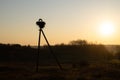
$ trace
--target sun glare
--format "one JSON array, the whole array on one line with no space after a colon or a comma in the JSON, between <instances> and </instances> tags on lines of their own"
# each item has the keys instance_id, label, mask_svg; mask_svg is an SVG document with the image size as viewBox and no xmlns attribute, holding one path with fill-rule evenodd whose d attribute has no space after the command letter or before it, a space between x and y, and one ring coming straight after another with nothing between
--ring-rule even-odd
<instances>
[{"instance_id":1,"label":"sun glare","mask_svg":"<svg viewBox=\"0 0 120 80\"><path fill-rule=\"evenodd\" d=\"M114 33L115 29L115 27L112 22L105 22L101 24L99 28L100 34L103 36L110 36Z\"/></svg>"}]
</instances>

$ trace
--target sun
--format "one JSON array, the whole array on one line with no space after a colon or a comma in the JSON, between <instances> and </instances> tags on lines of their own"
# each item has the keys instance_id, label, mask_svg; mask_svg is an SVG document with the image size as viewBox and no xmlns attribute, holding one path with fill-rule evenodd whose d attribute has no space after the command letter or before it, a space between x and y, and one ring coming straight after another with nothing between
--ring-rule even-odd
<instances>
[{"instance_id":1,"label":"sun","mask_svg":"<svg viewBox=\"0 0 120 80\"><path fill-rule=\"evenodd\" d=\"M110 36L114 33L115 29L115 27L113 23L111 22L103 22L99 27L99 31L102 36Z\"/></svg>"}]
</instances>

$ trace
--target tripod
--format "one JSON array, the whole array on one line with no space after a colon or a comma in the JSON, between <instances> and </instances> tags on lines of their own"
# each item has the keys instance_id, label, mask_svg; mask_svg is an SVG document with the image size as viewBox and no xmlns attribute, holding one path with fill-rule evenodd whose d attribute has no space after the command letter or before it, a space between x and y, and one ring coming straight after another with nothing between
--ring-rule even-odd
<instances>
[{"instance_id":1,"label":"tripod","mask_svg":"<svg viewBox=\"0 0 120 80\"><path fill-rule=\"evenodd\" d=\"M39 33L38 46L38 50L36 62L36 72L38 72L39 60L40 47L40 44L41 34L43 34L43 36L47 44L51 54L53 55L53 57L56 61L57 65L58 65L60 70L62 70L62 66L61 66L59 61L56 56L53 52L53 51L44 33L44 32L40 26Z\"/></svg>"}]
</instances>

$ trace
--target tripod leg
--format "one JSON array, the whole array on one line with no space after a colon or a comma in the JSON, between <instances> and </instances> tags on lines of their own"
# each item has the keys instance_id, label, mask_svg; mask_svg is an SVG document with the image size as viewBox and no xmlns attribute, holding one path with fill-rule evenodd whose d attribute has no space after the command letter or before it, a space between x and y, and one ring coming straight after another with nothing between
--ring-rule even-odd
<instances>
[{"instance_id":1,"label":"tripod leg","mask_svg":"<svg viewBox=\"0 0 120 80\"><path fill-rule=\"evenodd\" d=\"M42 29L41 30L41 31L46 41L50 51L57 63L60 69L61 70L62 70L62 66L61 66L59 61L56 56L53 52L53 51L45 35Z\"/></svg>"},{"instance_id":2,"label":"tripod leg","mask_svg":"<svg viewBox=\"0 0 120 80\"><path fill-rule=\"evenodd\" d=\"M36 72L38 72L39 60L40 47L40 43L41 33L41 29L40 28L39 33L38 46L38 50L36 58Z\"/></svg>"}]
</instances>

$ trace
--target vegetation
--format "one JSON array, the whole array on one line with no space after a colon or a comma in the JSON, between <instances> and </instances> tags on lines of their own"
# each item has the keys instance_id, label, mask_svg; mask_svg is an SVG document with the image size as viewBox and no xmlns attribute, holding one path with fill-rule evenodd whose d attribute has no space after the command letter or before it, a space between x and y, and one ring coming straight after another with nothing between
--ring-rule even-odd
<instances>
[{"instance_id":1,"label":"vegetation","mask_svg":"<svg viewBox=\"0 0 120 80\"><path fill-rule=\"evenodd\" d=\"M20 79L27 80L119 80L120 72L120 60L119 62L120 56L120 50L119 46L116 46L117 53L115 54L113 54L107 50L105 46L100 44L91 44L84 40L77 40L75 41L71 41L69 45L63 45L65 44L52 46L54 53L57 57L61 64L63 69L61 72L56 64L56 62L52 55L51 55L47 46L42 46L40 50L39 63L39 72L37 73L35 72L37 52L37 48L33 48L30 46L22 46L18 44L0 44L0 79L3 80L22 80Z\"/></svg>"}]
</instances>

